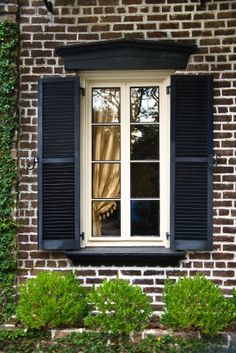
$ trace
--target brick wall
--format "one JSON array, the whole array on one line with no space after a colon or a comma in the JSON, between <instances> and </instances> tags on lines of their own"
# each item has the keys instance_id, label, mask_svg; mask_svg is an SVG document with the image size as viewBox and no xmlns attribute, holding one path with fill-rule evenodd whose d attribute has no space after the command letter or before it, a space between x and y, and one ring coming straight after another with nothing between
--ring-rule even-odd
<instances>
[{"instance_id":1,"label":"brick wall","mask_svg":"<svg viewBox=\"0 0 236 353\"><path fill-rule=\"evenodd\" d=\"M103 278L119 276L130 280L131 284L140 284L153 299L156 310L160 310L161 302L160 297L164 279L168 276L173 279L181 275L192 275L197 272L204 273L221 286L226 294L230 294L231 288L236 285L236 145L236 97L236 56L235 52L236 32L236 0L208 0L204 10L196 0L54 0L54 16L48 15L42 0L20 0L21 53L20 64L20 111L21 127L19 143L19 165L21 176L19 187L19 221L21 225L18 235L19 252L18 271L19 282L43 269L66 271L73 269L85 286L100 283ZM196 73L210 73L214 75L214 150L220 157L214 172L214 252L188 253L186 259L177 267L122 267L112 266L91 267L81 266L73 267L61 252L37 251L37 171L26 171L26 160L37 154L37 81L39 77L50 75L65 75L62 59L53 55L55 46L77 42L113 39L118 38L139 38L157 40L177 40L184 43L196 43L199 49L197 53L191 57L186 71Z\"/></svg>"},{"instance_id":2,"label":"brick wall","mask_svg":"<svg viewBox=\"0 0 236 353\"><path fill-rule=\"evenodd\" d=\"M18 11L19 7L18 4L19 0L6 0L0 2L0 21L6 18L14 21L18 20Z\"/></svg>"}]
</instances>

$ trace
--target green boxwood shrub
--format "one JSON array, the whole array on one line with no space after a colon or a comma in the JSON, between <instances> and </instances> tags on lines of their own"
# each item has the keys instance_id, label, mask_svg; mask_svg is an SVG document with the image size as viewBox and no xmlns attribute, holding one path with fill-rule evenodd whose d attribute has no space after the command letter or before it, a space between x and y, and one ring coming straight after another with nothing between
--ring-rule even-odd
<instances>
[{"instance_id":1,"label":"green boxwood shrub","mask_svg":"<svg viewBox=\"0 0 236 353\"><path fill-rule=\"evenodd\" d=\"M180 329L199 329L204 334L213 336L225 328L233 320L233 307L230 300L226 299L218 286L216 285L210 280L202 276L196 275L195 277L191 278L184 277L178 280L175 284L168 279L165 283L163 299L165 305L163 314L161 320L163 324L169 327Z\"/></svg>"},{"instance_id":2,"label":"green boxwood shrub","mask_svg":"<svg viewBox=\"0 0 236 353\"><path fill-rule=\"evenodd\" d=\"M83 289L72 273L64 276L56 272L40 272L37 277L29 280L21 285L19 293L19 301L17 309L17 316L22 323L28 328L32 329L51 328L76 325L81 321L87 313L87 306L86 293L84 287Z\"/></svg>"},{"instance_id":3,"label":"green boxwood shrub","mask_svg":"<svg viewBox=\"0 0 236 353\"><path fill-rule=\"evenodd\" d=\"M150 301L147 295L143 293L140 287L130 285L126 281L117 278L113 280L105 281L96 289L91 292L88 301L95 313L91 312L85 319L85 324L92 329L98 329L102 332L109 332L115 335L125 335L145 327L152 312Z\"/></svg>"}]
</instances>

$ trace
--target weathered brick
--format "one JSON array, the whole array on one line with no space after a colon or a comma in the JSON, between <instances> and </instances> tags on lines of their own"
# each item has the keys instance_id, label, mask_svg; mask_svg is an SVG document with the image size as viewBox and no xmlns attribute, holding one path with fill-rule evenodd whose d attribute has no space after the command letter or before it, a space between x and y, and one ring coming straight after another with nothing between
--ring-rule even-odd
<instances>
[{"instance_id":1,"label":"weathered brick","mask_svg":"<svg viewBox=\"0 0 236 353\"><path fill-rule=\"evenodd\" d=\"M160 23L159 28L163 30L166 29L179 29L179 23L175 23L168 22L164 23Z\"/></svg>"},{"instance_id":2,"label":"weathered brick","mask_svg":"<svg viewBox=\"0 0 236 353\"><path fill-rule=\"evenodd\" d=\"M137 4L138 5L142 3L142 0L122 0L122 4L125 5L133 5Z\"/></svg>"},{"instance_id":3,"label":"weathered brick","mask_svg":"<svg viewBox=\"0 0 236 353\"><path fill-rule=\"evenodd\" d=\"M129 31L134 29L134 25L132 24L114 24L113 26L113 30L116 31Z\"/></svg>"},{"instance_id":4,"label":"weathered brick","mask_svg":"<svg viewBox=\"0 0 236 353\"><path fill-rule=\"evenodd\" d=\"M133 16L129 15L131 16L125 16L124 19L125 22L141 22L143 17L141 16Z\"/></svg>"},{"instance_id":5,"label":"weathered brick","mask_svg":"<svg viewBox=\"0 0 236 353\"><path fill-rule=\"evenodd\" d=\"M101 17L101 22L105 23L105 22L109 23L114 22L121 22L121 16L115 16L109 15L111 16L105 16Z\"/></svg>"},{"instance_id":6,"label":"weathered brick","mask_svg":"<svg viewBox=\"0 0 236 353\"><path fill-rule=\"evenodd\" d=\"M98 273L99 275L104 276L116 276L118 275L118 271L116 270L109 270L105 269L107 270L99 270Z\"/></svg>"},{"instance_id":7,"label":"weathered brick","mask_svg":"<svg viewBox=\"0 0 236 353\"><path fill-rule=\"evenodd\" d=\"M161 309L161 295L165 279L168 275L176 280L179 276L187 274L204 273L224 288L226 295L236 283L232 275L235 270L235 227L236 207L235 182L236 138L235 77L235 19L232 10L236 8L233 1L207 1L207 11L203 11L195 1L159 0L75 0L69 4L66 0L54 0L55 15L51 24L43 4L37 0L21 0L21 32L20 83L21 93L19 105L21 128L18 156L20 160L21 176L19 183L19 216L22 222L18 232L18 239L20 243L18 282L24 281L28 276L37 274L40 270L49 268L64 272L73 270L80 281L86 287L91 288L93 284L99 285L103 278L121 276L131 283L140 284L153 300L153 305L156 311ZM37 153L37 83L40 76L54 75L59 76L76 74L65 72L63 58L55 56L54 47L77 41L81 42L101 40L127 38L161 40L167 39L173 41L198 45L198 51L190 57L189 64L185 70L178 70L178 73L212 74L214 78L214 148L219 157L218 166L214 168L214 219L213 224L214 252L198 252L187 254L185 259L174 268L157 265L153 267L136 266L135 268L100 266L93 267L85 266L79 267L72 264L62 252L44 252L37 250L37 200L36 196L37 182L36 170L30 176L24 168L24 160ZM9 11L16 11L15 7L8 6Z\"/></svg>"}]
</instances>

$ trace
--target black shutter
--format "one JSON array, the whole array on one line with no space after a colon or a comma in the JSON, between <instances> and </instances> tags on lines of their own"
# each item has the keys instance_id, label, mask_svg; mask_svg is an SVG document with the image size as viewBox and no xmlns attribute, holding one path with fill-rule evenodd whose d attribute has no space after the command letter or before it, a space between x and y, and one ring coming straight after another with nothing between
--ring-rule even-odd
<instances>
[{"instance_id":1,"label":"black shutter","mask_svg":"<svg viewBox=\"0 0 236 353\"><path fill-rule=\"evenodd\" d=\"M208 250L212 249L212 165L213 157L212 148L213 118L213 99L212 76L197 75L177 75L171 77L171 223L170 228L172 248L178 250Z\"/></svg>"},{"instance_id":2,"label":"black shutter","mask_svg":"<svg viewBox=\"0 0 236 353\"><path fill-rule=\"evenodd\" d=\"M79 245L79 184L80 180L79 173L79 108L80 91L79 78L69 77L71 78L52 78L40 79L39 84L39 129L38 133L39 137L38 194L38 219L39 247L42 249L78 249Z\"/></svg>"}]
</instances>

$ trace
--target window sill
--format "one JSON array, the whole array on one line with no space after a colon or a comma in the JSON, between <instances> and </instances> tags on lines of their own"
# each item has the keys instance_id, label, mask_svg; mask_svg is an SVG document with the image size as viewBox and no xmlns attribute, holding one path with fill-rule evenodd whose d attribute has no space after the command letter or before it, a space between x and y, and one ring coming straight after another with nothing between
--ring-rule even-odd
<instances>
[{"instance_id":1,"label":"window sill","mask_svg":"<svg viewBox=\"0 0 236 353\"><path fill-rule=\"evenodd\" d=\"M65 251L65 255L71 260L73 264L80 265L167 265L165 266L172 265L170 266L178 265L178 261L185 258L185 252L181 251L175 251L167 248L161 247L86 247L75 251L69 250Z\"/></svg>"}]
</instances>

